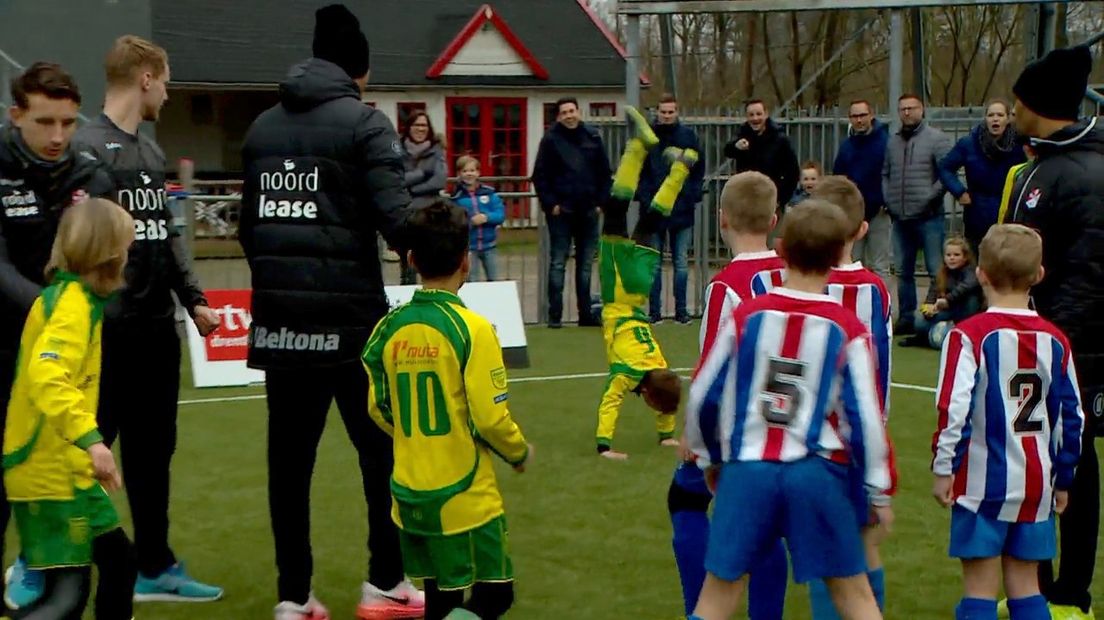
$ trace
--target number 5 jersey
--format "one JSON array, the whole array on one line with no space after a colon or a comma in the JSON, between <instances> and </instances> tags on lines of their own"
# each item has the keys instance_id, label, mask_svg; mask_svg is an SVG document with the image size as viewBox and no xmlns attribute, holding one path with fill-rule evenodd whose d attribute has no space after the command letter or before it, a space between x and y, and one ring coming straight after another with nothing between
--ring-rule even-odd
<instances>
[{"instance_id":1,"label":"number 5 jersey","mask_svg":"<svg viewBox=\"0 0 1104 620\"><path fill-rule=\"evenodd\" d=\"M933 438L933 472L940 476L954 475L954 501L965 509L1002 521L1028 523L1045 521L1051 516L1054 489L1070 489L1079 458L1084 420L1069 342L1062 332L1032 311L1001 308L992 308L957 325L944 343L937 399L938 428Z\"/></svg>"},{"instance_id":2,"label":"number 5 jersey","mask_svg":"<svg viewBox=\"0 0 1104 620\"><path fill-rule=\"evenodd\" d=\"M868 332L856 316L826 295L776 288L771 293L741 303L732 320L723 324L710 350L705 353L691 385L686 427L687 440L702 465L734 461L763 461L792 462L815 455L826 457L834 450L847 449L855 466L863 469L865 485L872 495L884 494L891 486L889 451L875 383L875 369ZM838 414L840 428L834 429L829 419L832 413Z\"/></svg>"},{"instance_id":3,"label":"number 5 jersey","mask_svg":"<svg viewBox=\"0 0 1104 620\"><path fill-rule=\"evenodd\" d=\"M495 454L513 466L526 461L528 446L507 408L507 380L500 345L492 325L484 318L467 309L457 295L441 290L417 290L411 301L388 314L377 326L363 353L363 362L369 375L369 412L374 421L394 438L394 463L392 479L393 519L402 530L416 535L451 535L477 528L505 512L491 461Z\"/></svg>"}]
</instances>

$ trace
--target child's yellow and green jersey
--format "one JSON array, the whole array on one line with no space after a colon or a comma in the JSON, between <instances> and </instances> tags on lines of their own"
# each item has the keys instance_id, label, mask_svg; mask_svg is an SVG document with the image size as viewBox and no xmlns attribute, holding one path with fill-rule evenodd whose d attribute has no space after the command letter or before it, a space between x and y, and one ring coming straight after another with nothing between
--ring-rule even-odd
<instances>
[{"instance_id":1,"label":"child's yellow and green jersey","mask_svg":"<svg viewBox=\"0 0 1104 620\"><path fill-rule=\"evenodd\" d=\"M102 440L96 422L101 362L101 333L104 300L93 293L75 276L61 272L35 302L25 322L16 373L8 408L3 445L4 480L8 499L13 502L44 500L72 500L77 492L95 486L91 458L85 449Z\"/></svg>"},{"instance_id":2,"label":"child's yellow and green jersey","mask_svg":"<svg viewBox=\"0 0 1104 620\"><path fill-rule=\"evenodd\" d=\"M668 368L667 363L653 334L647 312L647 306L660 256L658 250L638 244L626 237L607 235L602 237L600 244L600 275L603 307L602 312L603 329L609 367L609 376L599 408L598 417L597 442L600 447L610 447L621 406L627 393L637 390L647 371ZM672 438L674 431L674 412L660 413L657 424L661 438Z\"/></svg>"},{"instance_id":3,"label":"child's yellow and green jersey","mask_svg":"<svg viewBox=\"0 0 1104 620\"><path fill-rule=\"evenodd\" d=\"M394 466L391 489L394 500L392 518L405 533L426 536L452 535L472 530L505 513L491 461L495 453L513 466L526 461L528 444L507 408L507 378L499 342L492 325L484 318L467 309L457 295L441 290L417 290L411 301L388 314L375 329L362 355L369 378L369 412L374 421L394 438Z\"/></svg>"},{"instance_id":4,"label":"child's yellow and green jersey","mask_svg":"<svg viewBox=\"0 0 1104 620\"><path fill-rule=\"evenodd\" d=\"M34 303L24 326L13 387L7 413L3 449L4 483L20 537L21 555L32 569L45 569L91 565L93 539L118 527L118 516L109 497L95 479L88 447L103 440L96 425L101 360L101 332L104 298L95 295L73 274L60 273Z\"/></svg>"}]
</instances>

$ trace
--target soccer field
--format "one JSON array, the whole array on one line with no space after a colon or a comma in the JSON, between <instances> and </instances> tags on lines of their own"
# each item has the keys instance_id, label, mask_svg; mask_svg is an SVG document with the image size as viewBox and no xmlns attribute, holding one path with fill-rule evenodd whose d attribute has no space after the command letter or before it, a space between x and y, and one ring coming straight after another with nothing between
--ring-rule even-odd
<instances>
[{"instance_id":1,"label":"soccer field","mask_svg":"<svg viewBox=\"0 0 1104 620\"><path fill-rule=\"evenodd\" d=\"M675 460L674 450L656 447L653 418L639 399L630 398L620 420L615 446L632 454L627 463L610 462L595 456L593 436L605 362L601 334L598 329L570 328L556 331L534 326L528 332L532 368L511 373L510 408L537 451L528 472L519 476L499 462L498 475L506 502L517 581L517 603L508 617L527 620L605 619L675 620L681 614L681 599L670 543L666 494ZM143 604L136 609L138 620L217 619L249 620L271 618L275 599L275 572L266 493L265 408L260 389L202 390L183 389L178 450L174 463L172 543L195 576L226 587L225 601L201 605ZM901 488L895 503L897 526L884 548L887 567L887 619L933 620L950 618L960 594L959 565L945 555L949 514L930 500L929 447L934 424L933 394L938 356L934 351L894 348L891 432L897 447ZM315 471L312 508L316 595L331 609L334 620L352 620L365 572L365 509L355 455L335 411L331 413ZM656 327L657 337L673 367L690 368L696 360L697 326L667 324ZM809 618L805 587L792 587L785 617L793 620ZM1093 597L1104 601L1104 587L1096 586Z\"/></svg>"}]
</instances>

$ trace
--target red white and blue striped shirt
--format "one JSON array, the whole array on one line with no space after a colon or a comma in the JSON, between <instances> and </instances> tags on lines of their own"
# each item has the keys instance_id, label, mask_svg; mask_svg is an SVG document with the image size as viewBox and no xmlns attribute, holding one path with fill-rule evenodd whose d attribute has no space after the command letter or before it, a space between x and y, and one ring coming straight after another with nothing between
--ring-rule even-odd
<instances>
[{"instance_id":1,"label":"red white and blue striped shirt","mask_svg":"<svg viewBox=\"0 0 1104 620\"><path fill-rule=\"evenodd\" d=\"M955 503L971 511L1006 522L1044 522L1052 514L1054 489L1070 489L1080 454L1084 421L1075 369L1068 340L1057 327L1028 310L994 308L958 324L943 344L941 370L937 394L938 428L933 438L933 473L939 476L953 475Z\"/></svg>"},{"instance_id":2,"label":"red white and blue striped shirt","mask_svg":"<svg viewBox=\"0 0 1104 620\"><path fill-rule=\"evenodd\" d=\"M765 294L775 287L781 286L785 278L785 263L774 250L759 252L737 254L729 264L712 278L705 291L705 306L699 339L700 352L704 354L710 347L723 322L730 320L736 307L743 301Z\"/></svg>"},{"instance_id":3,"label":"red white and blue striped shirt","mask_svg":"<svg viewBox=\"0 0 1104 620\"><path fill-rule=\"evenodd\" d=\"M829 275L827 294L856 315L870 333L875 360L880 401L883 417L888 419L891 366L892 324L891 296L883 280L875 273L863 267L861 261L834 268Z\"/></svg>"},{"instance_id":4,"label":"red white and blue striped shirt","mask_svg":"<svg viewBox=\"0 0 1104 620\"><path fill-rule=\"evenodd\" d=\"M802 293L781 287L766 295L742 302L731 321L726 322L699 366L692 383L687 413L687 441L701 464L735 461L766 461L791 462L813 455L827 456L846 447L853 456L853 463L864 471L865 482L872 493L881 494L891 487L887 442L874 381L874 364L867 331L855 316L826 295ZM848 425L842 434L831 427L827 417L838 410Z\"/></svg>"}]
</instances>

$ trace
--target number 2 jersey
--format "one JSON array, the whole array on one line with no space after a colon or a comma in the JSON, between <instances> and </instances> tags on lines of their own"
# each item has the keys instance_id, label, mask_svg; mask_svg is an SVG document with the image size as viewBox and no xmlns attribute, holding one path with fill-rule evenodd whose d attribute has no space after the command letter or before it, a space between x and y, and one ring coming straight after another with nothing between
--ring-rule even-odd
<instances>
[{"instance_id":1,"label":"number 2 jersey","mask_svg":"<svg viewBox=\"0 0 1104 620\"><path fill-rule=\"evenodd\" d=\"M394 437L394 468L392 477L393 519L402 530L415 535L450 535L475 529L505 512L491 461L495 454L514 466L527 458L528 446L507 408L507 377L498 339L489 321L466 308L456 294L437 290L417 290L411 301L388 314L373 332L362 357L369 376L369 413L378 425Z\"/></svg>"},{"instance_id":2,"label":"number 2 jersey","mask_svg":"<svg viewBox=\"0 0 1104 620\"><path fill-rule=\"evenodd\" d=\"M954 475L953 493L957 504L971 511L1006 522L1043 522L1052 515L1054 489L1070 489L1080 454L1084 419L1070 346L1064 334L1033 311L993 308L958 324L943 344L940 378L937 392L938 428L933 438L933 472L940 476Z\"/></svg>"},{"instance_id":3,"label":"number 2 jersey","mask_svg":"<svg viewBox=\"0 0 1104 620\"><path fill-rule=\"evenodd\" d=\"M874 380L874 365L868 333L856 316L826 295L804 293L778 287L768 294L741 303L732 320L723 324L710 350L706 352L693 379L687 412L686 437L700 464L739 461L793 462L814 455L828 457L832 451L849 449L855 466L863 470L865 485L872 494L882 494L891 487L887 441ZM839 412L843 432L839 433L827 421L832 412Z\"/></svg>"}]
</instances>

